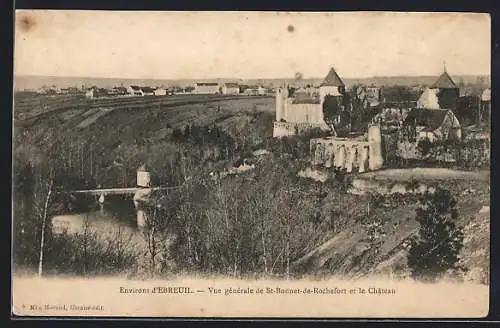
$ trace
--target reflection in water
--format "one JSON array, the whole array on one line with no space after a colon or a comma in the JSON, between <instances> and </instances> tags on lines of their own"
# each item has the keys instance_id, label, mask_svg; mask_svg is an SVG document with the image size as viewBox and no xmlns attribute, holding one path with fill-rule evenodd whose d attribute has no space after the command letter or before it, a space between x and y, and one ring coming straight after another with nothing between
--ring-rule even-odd
<instances>
[{"instance_id":1,"label":"reflection in water","mask_svg":"<svg viewBox=\"0 0 500 328\"><path fill-rule=\"evenodd\" d=\"M125 239L132 238L131 242L137 243L144 242L140 232L137 228L135 208L131 197L115 196L106 196L103 206L99 206L96 202L90 200L87 204L89 210L78 213L67 213L56 216L52 218L53 232L58 233L65 232L71 234L84 232L85 228L90 232L95 233L102 240L119 237Z\"/></svg>"}]
</instances>

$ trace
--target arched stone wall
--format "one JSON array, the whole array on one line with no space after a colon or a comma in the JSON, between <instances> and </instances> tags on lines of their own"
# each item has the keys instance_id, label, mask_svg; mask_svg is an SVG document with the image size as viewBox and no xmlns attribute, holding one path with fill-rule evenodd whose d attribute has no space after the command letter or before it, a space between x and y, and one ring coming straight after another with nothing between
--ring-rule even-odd
<instances>
[{"instance_id":1,"label":"arched stone wall","mask_svg":"<svg viewBox=\"0 0 500 328\"><path fill-rule=\"evenodd\" d=\"M360 140L337 138L323 138L311 139L311 163L314 165L323 165L329 168L334 168L346 169L347 172L365 172L368 170L376 170L382 168L383 160L381 153L381 141L379 137L378 140L376 131L372 131L372 136L367 140L358 141Z\"/></svg>"}]
</instances>

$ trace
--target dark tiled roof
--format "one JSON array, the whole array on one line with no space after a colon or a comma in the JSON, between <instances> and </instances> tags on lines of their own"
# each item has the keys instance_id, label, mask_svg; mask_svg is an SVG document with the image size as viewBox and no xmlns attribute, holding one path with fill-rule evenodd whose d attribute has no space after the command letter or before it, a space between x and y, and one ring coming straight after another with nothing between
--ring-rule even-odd
<instances>
[{"instance_id":1,"label":"dark tiled roof","mask_svg":"<svg viewBox=\"0 0 500 328\"><path fill-rule=\"evenodd\" d=\"M446 71L437 79L437 80L431 87L431 88L448 89L453 89L458 88L449 75Z\"/></svg>"},{"instance_id":2,"label":"dark tiled roof","mask_svg":"<svg viewBox=\"0 0 500 328\"><path fill-rule=\"evenodd\" d=\"M136 85L131 85L131 87L130 85L131 89L138 91L140 90L140 87Z\"/></svg>"},{"instance_id":3,"label":"dark tiled roof","mask_svg":"<svg viewBox=\"0 0 500 328\"><path fill-rule=\"evenodd\" d=\"M141 90L144 92L148 92L150 93L154 92L154 89L150 87L141 87Z\"/></svg>"},{"instance_id":4,"label":"dark tiled roof","mask_svg":"<svg viewBox=\"0 0 500 328\"><path fill-rule=\"evenodd\" d=\"M219 83L205 82L197 82L196 85L201 86L217 86L218 84Z\"/></svg>"},{"instance_id":5,"label":"dark tiled roof","mask_svg":"<svg viewBox=\"0 0 500 328\"><path fill-rule=\"evenodd\" d=\"M408 114L405 120L405 124L409 124L415 122L417 126L421 126L425 127L425 131L433 131L440 127L444 120L446 116L450 110L431 109L417 108L413 108Z\"/></svg>"},{"instance_id":6,"label":"dark tiled roof","mask_svg":"<svg viewBox=\"0 0 500 328\"><path fill-rule=\"evenodd\" d=\"M292 103L295 104L319 104L320 102L319 97L315 97L307 93L303 92L297 92L294 94L295 98Z\"/></svg>"},{"instance_id":7,"label":"dark tiled roof","mask_svg":"<svg viewBox=\"0 0 500 328\"><path fill-rule=\"evenodd\" d=\"M225 83L224 85L229 88L239 88L239 84L237 83Z\"/></svg>"},{"instance_id":8,"label":"dark tiled roof","mask_svg":"<svg viewBox=\"0 0 500 328\"><path fill-rule=\"evenodd\" d=\"M333 67L332 67L327 75L321 85L326 86L345 86L345 85Z\"/></svg>"}]
</instances>

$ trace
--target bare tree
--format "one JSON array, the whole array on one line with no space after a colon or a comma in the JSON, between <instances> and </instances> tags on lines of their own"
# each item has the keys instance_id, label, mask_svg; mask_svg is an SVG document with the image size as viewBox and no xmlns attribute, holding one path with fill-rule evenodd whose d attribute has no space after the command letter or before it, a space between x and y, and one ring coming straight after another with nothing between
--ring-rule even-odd
<instances>
[{"instance_id":1,"label":"bare tree","mask_svg":"<svg viewBox=\"0 0 500 328\"><path fill-rule=\"evenodd\" d=\"M41 231L40 246L38 266L38 275L42 276L43 267L43 263L45 240L45 235L47 226L47 222L50 211L50 207L52 199L53 194L54 180L54 173L52 169L50 169L49 176L45 178L42 173L39 178L38 185L35 195L35 203L38 203L36 207L36 211L38 218L38 222L41 222Z\"/></svg>"}]
</instances>

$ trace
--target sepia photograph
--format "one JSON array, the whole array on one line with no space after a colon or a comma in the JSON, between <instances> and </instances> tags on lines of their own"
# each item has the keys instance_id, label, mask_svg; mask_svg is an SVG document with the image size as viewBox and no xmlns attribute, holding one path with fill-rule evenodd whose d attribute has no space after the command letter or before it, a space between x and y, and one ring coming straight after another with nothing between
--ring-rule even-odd
<instances>
[{"instance_id":1,"label":"sepia photograph","mask_svg":"<svg viewBox=\"0 0 500 328\"><path fill-rule=\"evenodd\" d=\"M473 13L365 12L226 12L15 10L12 145L12 314L17 316L311 318L359 317L380 318L404 318L485 317L489 311L490 257L491 29L489 14Z\"/></svg>"}]
</instances>

